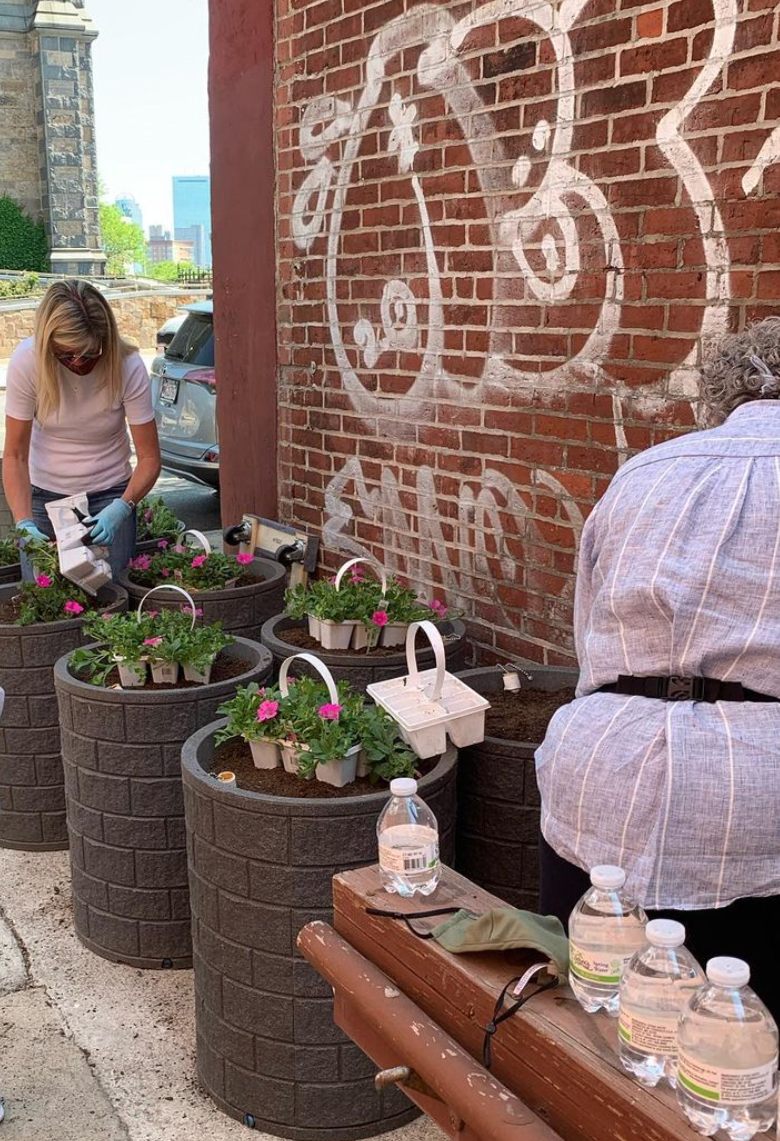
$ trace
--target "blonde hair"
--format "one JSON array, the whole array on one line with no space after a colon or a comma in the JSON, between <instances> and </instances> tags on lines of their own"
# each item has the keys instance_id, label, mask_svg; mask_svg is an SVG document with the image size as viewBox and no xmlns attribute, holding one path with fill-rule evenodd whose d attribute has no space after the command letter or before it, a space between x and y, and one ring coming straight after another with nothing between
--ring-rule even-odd
<instances>
[{"instance_id":1,"label":"blonde hair","mask_svg":"<svg viewBox=\"0 0 780 1141\"><path fill-rule=\"evenodd\" d=\"M775 400L780 394L780 317L769 317L739 333L725 338L719 345L715 354L702 369L702 398L713 419L723 421L738 407L747 402L770 398ZM776 378L776 387L768 383L769 373Z\"/></svg>"},{"instance_id":2,"label":"blonde hair","mask_svg":"<svg viewBox=\"0 0 780 1141\"><path fill-rule=\"evenodd\" d=\"M121 399L123 388L123 366L125 358L137 348L121 337L113 311L101 293L89 283L81 280L67 280L51 284L37 310L34 333L38 381L36 417L41 422L60 409L60 394L58 363L52 347L67 353L101 354L101 387L106 387L112 404Z\"/></svg>"}]
</instances>

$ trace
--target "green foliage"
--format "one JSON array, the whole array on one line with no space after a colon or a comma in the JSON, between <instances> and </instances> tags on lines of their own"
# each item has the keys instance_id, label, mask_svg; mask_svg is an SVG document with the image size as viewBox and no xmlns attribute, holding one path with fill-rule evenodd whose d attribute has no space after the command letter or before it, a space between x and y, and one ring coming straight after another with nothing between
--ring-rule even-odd
<instances>
[{"instance_id":1,"label":"green foliage","mask_svg":"<svg viewBox=\"0 0 780 1141\"><path fill-rule=\"evenodd\" d=\"M49 268L48 259L48 244L43 222L34 222L9 196L1 196L0 201L0 268L6 270L30 271L34 273L47 272Z\"/></svg>"},{"instance_id":2,"label":"green foliage","mask_svg":"<svg viewBox=\"0 0 780 1141\"><path fill-rule=\"evenodd\" d=\"M25 298L44 291L37 273L25 273L23 277L12 280L0 280L0 299Z\"/></svg>"},{"instance_id":3,"label":"green foliage","mask_svg":"<svg viewBox=\"0 0 780 1141\"><path fill-rule=\"evenodd\" d=\"M419 600L413 590L394 577L388 579L386 591L383 595L380 583L374 578L366 577L360 565L356 565L343 579L337 590L334 578L312 581L306 588L301 585L287 591L285 598L286 613L292 618L301 619L309 615L334 622L361 621L371 633L375 631L374 614L387 614L386 622L392 624L408 624L425 619L435 622L442 620L448 613L447 608L438 602L429 604ZM456 615L450 610L449 617Z\"/></svg>"},{"instance_id":4,"label":"green foliage","mask_svg":"<svg viewBox=\"0 0 780 1141\"><path fill-rule=\"evenodd\" d=\"M138 505L138 526L137 541L160 540L175 541L181 531L181 523L173 512L166 504L162 497L146 497Z\"/></svg>"},{"instance_id":5,"label":"green foliage","mask_svg":"<svg viewBox=\"0 0 780 1141\"><path fill-rule=\"evenodd\" d=\"M145 263L145 239L141 227L126 218L118 206L100 203L100 222L103 248L107 256L106 272L108 276L121 277L126 275L136 263Z\"/></svg>"},{"instance_id":6,"label":"green foliage","mask_svg":"<svg viewBox=\"0 0 780 1141\"><path fill-rule=\"evenodd\" d=\"M17 625L23 626L69 620L77 617L85 611L89 603L86 595L60 574L56 545L47 541L36 541L26 540L25 551L32 563L36 581L22 583L19 590L19 596L21 600L20 613Z\"/></svg>"},{"instance_id":7,"label":"green foliage","mask_svg":"<svg viewBox=\"0 0 780 1141\"><path fill-rule=\"evenodd\" d=\"M338 684L338 702L333 705L326 685L321 681L304 676L289 682L289 693L283 696L278 686L260 688L256 684L239 688L234 698L222 705L218 712L227 718L227 726L217 734L217 744L239 735L246 741L269 740L295 746L298 760L298 775L306 780L315 777L318 765L342 759L350 749L360 745L364 748L371 780L375 782L413 774L417 757L405 744L395 721L383 710L368 701L345 681Z\"/></svg>"},{"instance_id":8,"label":"green foliage","mask_svg":"<svg viewBox=\"0 0 780 1141\"><path fill-rule=\"evenodd\" d=\"M129 563L129 574L131 581L143 586L178 585L192 591L224 589L242 575L243 571L254 559L248 555L227 556L219 552L206 553L200 546L178 543L151 554L140 554Z\"/></svg>"},{"instance_id":9,"label":"green foliage","mask_svg":"<svg viewBox=\"0 0 780 1141\"><path fill-rule=\"evenodd\" d=\"M14 529L4 538L0 538L0 568L18 563L20 559L19 550L19 545L21 533Z\"/></svg>"},{"instance_id":10,"label":"green foliage","mask_svg":"<svg viewBox=\"0 0 780 1141\"><path fill-rule=\"evenodd\" d=\"M150 276L157 280L169 283L174 283L178 282L181 269L195 271L197 268L193 263L185 262L161 261L150 266L149 271Z\"/></svg>"}]
</instances>

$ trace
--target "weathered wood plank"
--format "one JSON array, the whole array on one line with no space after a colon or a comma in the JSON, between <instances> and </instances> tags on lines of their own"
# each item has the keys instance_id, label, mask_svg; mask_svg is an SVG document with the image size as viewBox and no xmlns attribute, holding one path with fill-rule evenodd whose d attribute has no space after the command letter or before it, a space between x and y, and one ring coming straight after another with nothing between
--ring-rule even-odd
<instances>
[{"instance_id":1,"label":"weathered wood plank","mask_svg":"<svg viewBox=\"0 0 780 1141\"><path fill-rule=\"evenodd\" d=\"M582 1012L568 988L542 994L501 1026L492 1043L492 1072L568 1141L689 1141L696 1136L681 1115L671 1090L645 1091L625 1075L616 1056L616 1022L605 1015L587 1016ZM433 900L405 901L382 892L376 867L342 874L334 879L335 927L342 936L395 981L402 991L473 1055L481 1058L484 1028L492 1016L495 1001L508 980L522 973L535 958L531 953L515 952L454 956L434 942L417 939L402 922L366 915L367 906L411 914L433 907L459 906L481 913L503 903L447 868ZM420 921L420 929L431 929L439 920Z\"/></svg>"}]
</instances>

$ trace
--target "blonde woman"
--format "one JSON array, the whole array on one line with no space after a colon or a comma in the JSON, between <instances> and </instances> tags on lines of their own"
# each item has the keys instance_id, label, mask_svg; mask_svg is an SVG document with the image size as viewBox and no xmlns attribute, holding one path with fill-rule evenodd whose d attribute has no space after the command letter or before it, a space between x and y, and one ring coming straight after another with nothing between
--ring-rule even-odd
<instances>
[{"instance_id":1,"label":"blonde woman","mask_svg":"<svg viewBox=\"0 0 780 1141\"><path fill-rule=\"evenodd\" d=\"M113 574L124 569L134 552L136 529L135 504L153 488L160 471L160 454L147 370L137 350L120 336L112 309L100 292L87 282L73 280L53 283L37 309L34 336L20 343L10 360L7 377L5 449L3 459L3 479L6 496L18 528L31 538L54 537L45 508L47 502L78 493L88 493L92 541L108 547ZM137 461L134 472L126 424L130 425Z\"/></svg>"}]
</instances>

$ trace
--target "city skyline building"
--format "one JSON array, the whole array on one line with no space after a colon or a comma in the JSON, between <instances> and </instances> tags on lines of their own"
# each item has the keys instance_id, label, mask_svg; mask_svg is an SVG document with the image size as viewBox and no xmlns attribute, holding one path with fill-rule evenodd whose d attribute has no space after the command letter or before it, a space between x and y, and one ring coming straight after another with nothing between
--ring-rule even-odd
<instances>
[{"instance_id":1,"label":"city skyline building","mask_svg":"<svg viewBox=\"0 0 780 1141\"><path fill-rule=\"evenodd\" d=\"M172 180L174 221L174 239L193 243L195 265L202 267L210 267L212 263L211 240L211 210L210 195L211 185L209 176L174 176Z\"/></svg>"},{"instance_id":2,"label":"city skyline building","mask_svg":"<svg viewBox=\"0 0 780 1141\"><path fill-rule=\"evenodd\" d=\"M144 230L142 209L136 199L131 194L115 198L115 204L120 210L124 216L129 218L134 223Z\"/></svg>"}]
</instances>

